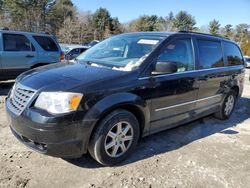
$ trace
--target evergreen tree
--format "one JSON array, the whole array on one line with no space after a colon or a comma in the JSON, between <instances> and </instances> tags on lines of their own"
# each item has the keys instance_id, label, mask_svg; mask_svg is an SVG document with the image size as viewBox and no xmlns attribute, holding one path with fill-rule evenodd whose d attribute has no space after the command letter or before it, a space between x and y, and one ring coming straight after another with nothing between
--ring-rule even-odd
<instances>
[{"instance_id":1,"label":"evergreen tree","mask_svg":"<svg viewBox=\"0 0 250 188\"><path fill-rule=\"evenodd\" d=\"M112 20L110 14L108 10L104 8L98 8L94 14L93 13L92 20L92 26L94 27L95 31L95 39L101 40L105 38L105 35L109 35L110 34L111 22Z\"/></svg>"},{"instance_id":2,"label":"evergreen tree","mask_svg":"<svg viewBox=\"0 0 250 188\"><path fill-rule=\"evenodd\" d=\"M48 25L47 30L56 35L60 28L65 27L65 22L67 18L67 22L70 20L74 21L76 14L76 10L71 0L57 0L55 5L51 8L51 10L47 12L46 19L46 24Z\"/></svg>"},{"instance_id":3,"label":"evergreen tree","mask_svg":"<svg viewBox=\"0 0 250 188\"><path fill-rule=\"evenodd\" d=\"M189 14L185 11L180 11L175 17L173 21L173 24L176 29L180 31L193 31L195 28L196 22L194 17L190 14Z\"/></svg>"},{"instance_id":4,"label":"evergreen tree","mask_svg":"<svg viewBox=\"0 0 250 188\"><path fill-rule=\"evenodd\" d=\"M94 39L101 40L108 37L112 35L121 33L123 31L122 26L118 19L119 18L112 18L108 10L104 8L100 8L96 10L96 11L92 16L92 26L94 30Z\"/></svg>"},{"instance_id":5,"label":"evergreen tree","mask_svg":"<svg viewBox=\"0 0 250 188\"><path fill-rule=\"evenodd\" d=\"M148 16L149 15L145 15L138 18L138 19L131 22L129 26L129 30L132 31L158 31L160 30L160 26L162 23L162 18L159 19L156 15Z\"/></svg>"},{"instance_id":6,"label":"evergreen tree","mask_svg":"<svg viewBox=\"0 0 250 188\"><path fill-rule=\"evenodd\" d=\"M212 20L209 24L209 30L210 34L214 35L218 35L219 33L220 26L219 21L218 21L214 19L215 20Z\"/></svg>"},{"instance_id":7,"label":"evergreen tree","mask_svg":"<svg viewBox=\"0 0 250 188\"><path fill-rule=\"evenodd\" d=\"M170 13L168 15L167 20L172 21L174 20L174 14L171 10Z\"/></svg>"},{"instance_id":8,"label":"evergreen tree","mask_svg":"<svg viewBox=\"0 0 250 188\"><path fill-rule=\"evenodd\" d=\"M233 34L233 27L232 29L233 26L231 24L227 24L227 26L226 24L224 28L225 32L224 36L227 38L231 39L231 38Z\"/></svg>"},{"instance_id":9,"label":"evergreen tree","mask_svg":"<svg viewBox=\"0 0 250 188\"><path fill-rule=\"evenodd\" d=\"M243 23L244 24L240 24L236 25L236 34L234 38L234 40L238 42L240 45L246 41L248 38L249 40L249 33L248 31L250 27L250 25Z\"/></svg>"},{"instance_id":10,"label":"evergreen tree","mask_svg":"<svg viewBox=\"0 0 250 188\"><path fill-rule=\"evenodd\" d=\"M0 0L0 15L2 13L3 7L3 0Z\"/></svg>"},{"instance_id":11,"label":"evergreen tree","mask_svg":"<svg viewBox=\"0 0 250 188\"><path fill-rule=\"evenodd\" d=\"M112 35L114 35L119 34L123 32L123 28L121 23L120 23L118 18L116 17L114 18L112 18L111 21L111 26L110 31Z\"/></svg>"},{"instance_id":12,"label":"evergreen tree","mask_svg":"<svg viewBox=\"0 0 250 188\"><path fill-rule=\"evenodd\" d=\"M174 15L172 11L171 11L165 19L164 30L169 31L174 31L174 22L173 24L174 20Z\"/></svg>"}]
</instances>

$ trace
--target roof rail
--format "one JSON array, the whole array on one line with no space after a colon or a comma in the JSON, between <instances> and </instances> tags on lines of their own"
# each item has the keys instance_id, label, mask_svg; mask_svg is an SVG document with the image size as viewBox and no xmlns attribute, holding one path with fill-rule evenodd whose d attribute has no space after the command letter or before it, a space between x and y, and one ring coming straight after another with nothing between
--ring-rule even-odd
<instances>
[{"instance_id":1,"label":"roof rail","mask_svg":"<svg viewBox=\"0 0 250 188\"><path fill-rule=\"evenodd\" d=\"M185 31L179 30L181 31L177 31L181 33L186 33L199 34L208 36L217 37L221 38L226 39L226 38L220 35L214 35L206 33L197 32L191 31Z\"/></svg>"}]
</instances>

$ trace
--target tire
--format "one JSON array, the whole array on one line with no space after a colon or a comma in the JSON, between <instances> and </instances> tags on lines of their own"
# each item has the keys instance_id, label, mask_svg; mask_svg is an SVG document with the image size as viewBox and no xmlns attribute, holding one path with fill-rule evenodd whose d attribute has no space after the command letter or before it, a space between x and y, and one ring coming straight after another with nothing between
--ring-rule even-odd
<instances>
[{"instance_id":1,"label":"tire","mask_svg":"<svg viewBox=\"0 0 250 188\"><path fill-rule=\"evenodd\" d=\"M140 130L139 129L139 124L135 116L131 113L125 110L119 109L112 112L101 120L100 122L94 130L93 134L90 140L90 144L89 145L88 150L90 154L96 161L105 166L111 166L119 163L126 159L134 150L138 142Z\"/></svg>"},{"instance_id":2,"label":"tire","mask_svg":"<svg viewBox=\"0 0 250 188\"><path fill-rule=\"evenodd\" d=\"M221 107L220 105L220 110L214 114L217 119L224 120L229 119L231 115L233 112L236 102L236 100L237 100L235 91L231 90L224 98Z\"/></svg>"}]
</instances>

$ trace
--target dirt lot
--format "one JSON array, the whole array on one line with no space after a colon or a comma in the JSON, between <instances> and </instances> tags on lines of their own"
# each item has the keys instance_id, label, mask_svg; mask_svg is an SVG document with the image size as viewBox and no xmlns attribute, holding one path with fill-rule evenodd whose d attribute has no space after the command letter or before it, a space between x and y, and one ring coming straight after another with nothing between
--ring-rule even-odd
<instances>
[{"instance_id":1,"label":"dirt lot","mask_svg":"<svg viewBox=\"0 0 250 188\"><path fill-rule=\"evenodd\" d=\"M28 149L16 140L10 132L5 113L4 106L2 102L6 94L13 83L0 83L0 181L0 187L110 187L213 187L250 187L250 84L248 80L249 70L246 76L245 87L243 97L241 98L231 119L223 122L215 119L212 117L207 117L183 126L147 137L142 140L133 156L118 167L102 167L89 157L85 156L80 159L67 161L59 158L55 158L39 154Z\"/></svg>"}]
</instances>

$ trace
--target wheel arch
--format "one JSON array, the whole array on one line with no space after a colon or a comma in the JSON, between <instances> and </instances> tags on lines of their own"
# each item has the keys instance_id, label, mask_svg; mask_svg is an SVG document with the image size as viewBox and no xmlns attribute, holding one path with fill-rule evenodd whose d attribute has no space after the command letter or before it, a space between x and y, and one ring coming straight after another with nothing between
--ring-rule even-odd
<instances>
[{"instance_id":1,"label":"wheel arch","mask_svg":"<svg viewBox=\"0 0 250 188\"><path fill-rule=\"evenodd\" d=\"M238 98L240 89L239 90L239 86L235 85L232 87L231 86L231 90L233 90L236 94L236 98Z\"/></svg>"},{"instance_id":2,"label":"wheel arch","mask_svg":"<svg viewBox=\"0 0 250 188\"><path fill-rule=\"evenodd\" d=\"M142 135L145 128L145 115L142 109L138 106L132 103L122 103L112 106L108 109L103 112L99 117L100 117L98 121L96 122L94 127L92 131L93 132L95 127L100 123L100 121L110 113L118 109L121 109L126 110L133 114L136 118L139 124L140 128L140 136Z\"/></svg>"},{"instance_id":3,"label":"wheel arch","mask_svg":"<svg viewBox=\"0 0 250 188\"><path fill-rule=\"evenodd\" d=\"M83 121L87 119L91 120L88 125L86 125L86 121L83 125L88 127L89 131L90 131L87 140L86 144L84 148L88 148L89 143L92 136L96 128L101 120L110 113L115 110L120 109L126 110L133 114L137 119L140 126L140 137L144 135L146 135L149 130L150 125L149 121L150 117L150 111L148 106L145 100L144 100L140 97L134 94L130 93L121 93L119 94L114 94L103 99L93 106L85 116L83 120Z\"/></svg>"}]
</instances>

